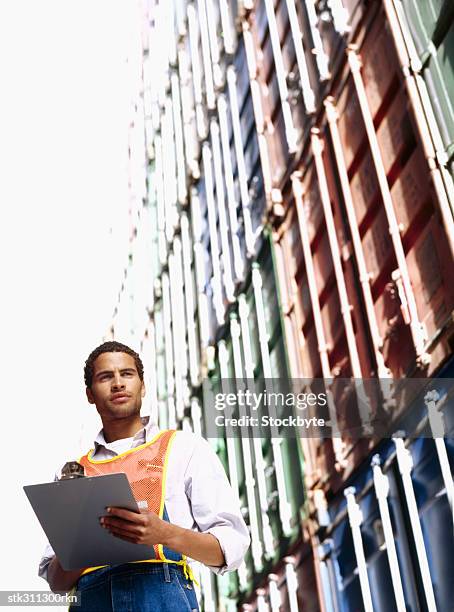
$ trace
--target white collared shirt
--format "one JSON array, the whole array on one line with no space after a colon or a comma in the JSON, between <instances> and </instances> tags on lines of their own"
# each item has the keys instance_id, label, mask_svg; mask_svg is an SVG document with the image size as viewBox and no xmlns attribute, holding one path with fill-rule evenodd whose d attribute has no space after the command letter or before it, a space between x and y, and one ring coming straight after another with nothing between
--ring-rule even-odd
<instances>
[{"instance_id":1,"label":"white collared shirt","mask_svg":"<svg viewBox=\"0 0 454 612\"><path fill-rule=\"evenodd\" d=\"M181 527L214 535L219 542L225 558L225 565L221 567L209 567L214 572L220 575L239 568L250 543L250 535L223 467L217 455L206 440L190 432L178 430L171 448L168 461L165 502L170 522ZM130 444L117 441L110 444L105 441L102 429L98 434L94 442L93 458L100 460L112 458L130 448L134 448L151 440L159 432L159 428L150 422L149 417L142 417L144 427L128 440ZM55 554L52 548L48 543L39 566L39 575L47 580L47 568Z\"/></svg>"}]
</instances>

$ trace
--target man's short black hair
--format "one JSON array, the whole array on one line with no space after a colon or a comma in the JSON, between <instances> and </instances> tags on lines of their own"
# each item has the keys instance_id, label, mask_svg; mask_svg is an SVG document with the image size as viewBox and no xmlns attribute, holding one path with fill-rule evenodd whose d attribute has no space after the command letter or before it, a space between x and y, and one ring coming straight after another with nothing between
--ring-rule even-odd
<instances>
[{"instance_id":1,"label":"man's short black hair","mask_svg":"<svg viewBox=\"0 0 454 612\"><path fill-rule=\"evenodd\" d=\"M128 354L133 357L140 380L143 381L143 364L139 355L132 349L126 345L116 341L109 341L100 345L93 350L88 357L85 363L84 372L84 378L86 387L91 388L93 377L93 369L94 363L98 356L104 353L111 352L122 352Z\"/></svg>"}]
</instances>

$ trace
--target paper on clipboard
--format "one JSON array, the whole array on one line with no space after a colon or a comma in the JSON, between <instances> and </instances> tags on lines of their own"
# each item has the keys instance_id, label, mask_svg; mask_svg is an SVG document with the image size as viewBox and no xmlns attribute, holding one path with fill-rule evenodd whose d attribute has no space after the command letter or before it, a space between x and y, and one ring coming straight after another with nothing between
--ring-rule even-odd
<instances>
[{"instance_id":1,"label":"paper on clipboard","mask_svg":"<svg viewBox=\"0 0 454 612\"><path fill-rule=\"evenodd\" d=\"M24 490L43 529L63 568L69 570L102 565L112 565L155 558L154 548L150 546L129 543L114 536L99 524L99 518L106 514L106 507L111 506L119 507L138 512L138 507L131 490L127 477L124 473L119 473L100 476L71 479L42 484L23 486Z\"/></svg>"}]
</instances>

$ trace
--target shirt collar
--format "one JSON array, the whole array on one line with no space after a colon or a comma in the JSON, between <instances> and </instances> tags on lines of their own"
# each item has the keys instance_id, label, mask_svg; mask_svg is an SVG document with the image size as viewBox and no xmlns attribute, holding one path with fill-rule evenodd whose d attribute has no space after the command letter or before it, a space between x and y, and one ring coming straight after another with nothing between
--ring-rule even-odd
<instances>
[{"instance_id":1,"label":"shirt collar","mask_svg":"<svg viewBox=\"0 0 454 612\"><path fill-rule=\"evenodd\" d=\"M159 428L156 424L152 422L149 416L141 417L143 428L139 429L136 433L133 438L133 445L136 446L146 443L152 440L155 435L159 432ZM96 452L99 447L102 446L106 447L108 444L105 440L104 434L104 430L102 428L98 433L94 441L94 448Z\"/></svg>"}]
</instances>

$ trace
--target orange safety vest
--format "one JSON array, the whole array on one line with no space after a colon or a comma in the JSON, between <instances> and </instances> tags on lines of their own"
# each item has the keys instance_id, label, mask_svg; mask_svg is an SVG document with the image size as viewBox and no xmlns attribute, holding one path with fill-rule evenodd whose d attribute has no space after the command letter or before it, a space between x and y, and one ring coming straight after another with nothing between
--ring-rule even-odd
<instances>
[{"instance_id":1,"label":"orange safety vest","mask_svg":"<svg viewBox=\"0 0 454 612\"><path fill-rule=\"evenodd\" d=\"M127 475L134 497L138 503L146 500L148 511L158 515L161 519L169 521L165 506L166 479L169 454L176 432L175 430L165 430L160 432L149 442L124 452L113 458L104 460L92 460L93 448L78 461L84 468L86 476L98 476L107 474L123 472ZM172 551L160 544L153 545L154 557L144 561L135 561L131 563L145 562L156 563L172 563L183 566L184 573L187 578L194 580L192 572L185 555ZM88 567L83 571L82 575L107 566Z\"/></svg>"}]
</instances>

